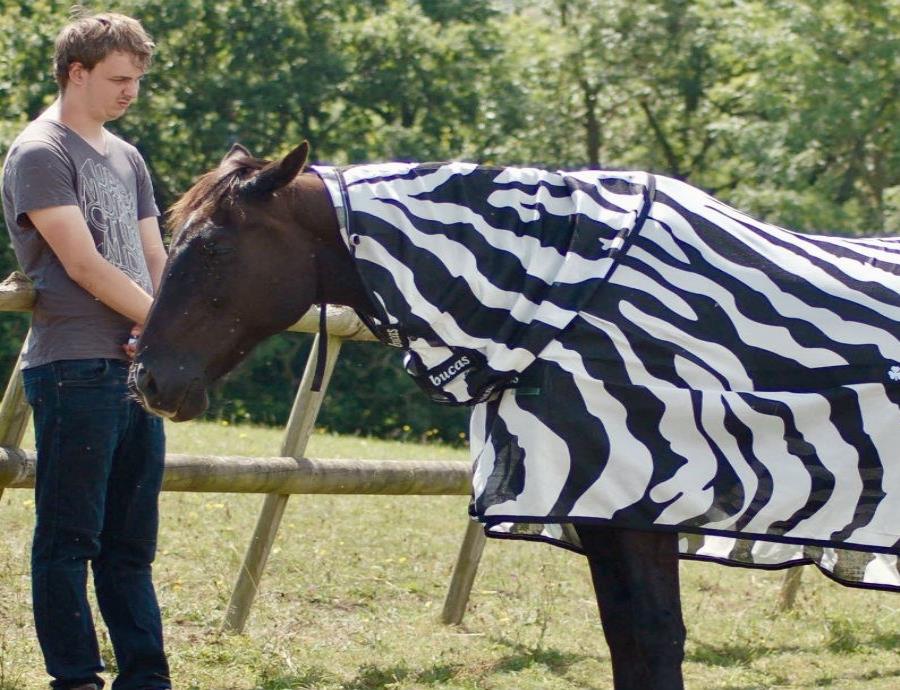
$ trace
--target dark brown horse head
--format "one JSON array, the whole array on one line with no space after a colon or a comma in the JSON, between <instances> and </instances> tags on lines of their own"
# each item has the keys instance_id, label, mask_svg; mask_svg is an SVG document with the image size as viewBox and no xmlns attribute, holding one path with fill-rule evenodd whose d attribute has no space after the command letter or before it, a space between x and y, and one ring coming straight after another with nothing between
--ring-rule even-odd
<instances>
[{"instance_id":1,"label":"dark brown horse head","mask_svg":"<svg viewBox=\"0 0 900 690\"><path fill-rule=\"evenodd\" d=\"M139 341L132 372L136 391L147 408L180 422L203 413L208 403L206 387L243 359L255 344L294 323L322 294L324 288L333 281L321 277L322 268L350 258L339 239L334 211L321 181L316 174L301 174L309 151L305 141L280 160L270 162L256 159L244 148L235 144L216 169L205 174L171 209L168 222L174 236L161 286ZM323 265L322 255L330 257Z\"/></svg>"}]
</instances>

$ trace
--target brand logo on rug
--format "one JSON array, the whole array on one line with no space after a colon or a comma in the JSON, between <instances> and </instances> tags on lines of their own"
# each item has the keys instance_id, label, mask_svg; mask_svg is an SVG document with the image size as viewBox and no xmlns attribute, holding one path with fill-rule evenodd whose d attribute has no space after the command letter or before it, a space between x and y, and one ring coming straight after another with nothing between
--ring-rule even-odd
<instances>
[{"instance_id":1,"label":"brand logo on rug","mask_svg":"<svg viewBox=\"0 0 900 690\"><path fill-rule=\"evenodd\" d=\"M397 347L404 347L404 343L402 338L400 335L399 330L393 328L389 328L385 331L389 346Z\"/></svg>"},{"instance_id":2,"label":"brand logo on rug","mask_svg":"<svg viewBox=\"0 0 900 690\"><path fill-rule=\"evenodd\" d=\"M888 370L887 374L890 379L894 381L900 381L900 365L895 364Z\"/></svg>"},{"instance_id":3,"label":"brand logo on rug","mask_svg":"<svg viewBox=\"0 0 900 690\"><path fill-rule=\"evenodd\" d=\"M467 356L463 355L440 371L433 373L429 373L428 377L433 385L438 386L447 382L466 369L471 364L471 360Z\"/></svg>"}]
</instances>

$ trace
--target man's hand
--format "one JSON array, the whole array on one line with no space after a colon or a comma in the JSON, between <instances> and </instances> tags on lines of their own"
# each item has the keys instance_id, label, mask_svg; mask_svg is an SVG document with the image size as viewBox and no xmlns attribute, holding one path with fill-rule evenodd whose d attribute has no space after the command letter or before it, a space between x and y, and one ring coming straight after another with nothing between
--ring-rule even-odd
<instances>
[{"instance_id":1,"label":"man's hand","mask_svg":"<svg viewBox=\"0 0 900 690\"><path fill-rule=\"evenodd\" d=\"M133 359L136 353L136 345L142 331L141 326L136 324L132 327L128 341L122 345L122 347L129 359Z\"/></svg>"}]
</instances>

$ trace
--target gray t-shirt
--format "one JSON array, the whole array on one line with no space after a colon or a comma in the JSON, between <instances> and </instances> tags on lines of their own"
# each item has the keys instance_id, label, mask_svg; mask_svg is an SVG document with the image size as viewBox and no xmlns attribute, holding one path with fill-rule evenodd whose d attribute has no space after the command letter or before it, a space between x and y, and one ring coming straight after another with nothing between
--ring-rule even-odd
<instances>
[{"instance_id":1,"label":"gray t-shirt","mask_svg":"<svg viewBox=\"0 0 900 690\"><path fill-rule=\"evenodd\" d=\"M54 120L38 119L29 124L13 143L4 165L2 198L6 223L19 264L34 283L37 296L33 311L31 332L22 355L23 369L63 359L126 358L121 347L127 340L132 323L129 319L106 306L69 278L63 266L27 216L30 211L57 206L74 205L81 209L99 252L151 295L152 285L141 242L138 220L160 214L154 201L151 179L143 160L136 148L107 132L108 149L105 155L96 150L74 131Z\"/></svg>"}]
</instances>

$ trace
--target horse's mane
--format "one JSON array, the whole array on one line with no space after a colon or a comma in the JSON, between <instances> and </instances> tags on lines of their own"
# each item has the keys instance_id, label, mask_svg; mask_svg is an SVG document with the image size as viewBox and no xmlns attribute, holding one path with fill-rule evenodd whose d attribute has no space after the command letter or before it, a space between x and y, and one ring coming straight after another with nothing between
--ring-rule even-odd
<instances>
[{"instance_id":1,"label":"horse's mane","mask_svg":"<svg viewBox=\"0 0 900 690\"><path fill-rule=\"evenodd\" d=\"M184 227L190 217L193 223L210 218L217 208L233 197L239 184L248 177L248 173L260 170L267 165L269 161L248 156L238 156L230 158L219 166L200 176L194 184L168 211L166 225L170 233L175 234Z\"/></svg>"}]
</instances>

